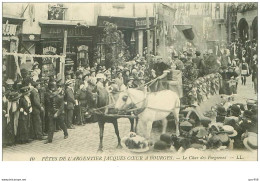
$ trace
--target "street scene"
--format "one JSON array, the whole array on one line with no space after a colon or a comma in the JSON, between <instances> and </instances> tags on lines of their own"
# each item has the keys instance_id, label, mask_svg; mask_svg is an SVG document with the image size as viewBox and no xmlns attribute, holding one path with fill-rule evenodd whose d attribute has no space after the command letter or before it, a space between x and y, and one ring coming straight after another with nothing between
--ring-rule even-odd
<instances>
[{"instance_id":1,"label":"street scene","mask_svg":"<svg viewBox=\"0 0 260 181\"><path fill-rule=\"evenodd\" d=\"M189 159L196 161L197 156L210 160L257 160L258 142L258 42L257 2L237 3L232 2L220 3L212 3L3 3L2 64L2 148L4 161L90 161L85 156L102 155L102 160L113 161L128 159L133 160L142 160L141 156L152 155L149 160L156 160L158 155L172 156L190 154ZM177 156L168 160L182 160Z\"/></svg>"}]
</instances>

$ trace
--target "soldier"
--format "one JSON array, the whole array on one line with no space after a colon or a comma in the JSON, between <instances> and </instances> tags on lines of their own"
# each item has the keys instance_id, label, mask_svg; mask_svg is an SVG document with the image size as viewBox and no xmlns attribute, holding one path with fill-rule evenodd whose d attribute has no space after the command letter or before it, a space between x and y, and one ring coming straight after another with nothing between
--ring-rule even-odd
<instances>
[{"instance_id":1,"label":"soldier","mask_svg":"<svg viewBox=\"0 0 260 181\"><path fill-rule=\"evenodd\" d=\"M63 131L64 133L64 139L68 139L68 135L67 128L64 122L64 96L62 90L61 92L62 89L57 90L57 86L55 82L51 82L49 85L49 89L50 89L48 96L47 95L46 100L47 104L46 107L48 110L49 126L48 139L45 143L45 144L50 143L52 143L53 137L53 136L55 129L56 122Z\"/></svg>"},{"instance_id":2,"label":"soldier","mask_svg":"<svg viewBox=\"0 0 260 181\"><path fill-rule=\"evenodd\" d=\"M74 106L76 103L76 99L75 101L74 95L73 82L71 80L67 80L66 83L67 89L66 87L65 94L65 98L64 96L66 108L66 124L68 129L74 129L74 126L72 125L73 117Z\"/></svg>"}]
</instances>

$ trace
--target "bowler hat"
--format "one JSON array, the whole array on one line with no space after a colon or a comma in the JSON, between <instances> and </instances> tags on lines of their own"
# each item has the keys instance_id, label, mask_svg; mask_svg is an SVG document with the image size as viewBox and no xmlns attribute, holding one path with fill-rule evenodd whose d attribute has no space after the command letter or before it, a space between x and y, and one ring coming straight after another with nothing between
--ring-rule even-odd
<instances>
[{"instance_id":1,"label":"bowler hat","mask_svg":"<svg viewBox=\"0 0 260 181\"><path fill-rule=\"evenodd\" d=\"M192 55L192 53L188 52L187 55L189 57L193 56Z\"/></svg>"},{"instance_id":2,"label":"bowler hat","mask_svg":"<svg viewBox=\"0 0 260 181\"><path fill-rule=\"evenodd\" d=\"M241 111L239 107L237 106L239 105L232 105L231 107L231 111L232 115L237 116L239 116L241 113Z\"/></svg>"},{"instance_id":3,"label":"bowler hat","mask_svg":"<svg viewBox=\"0 0 260 181\"><path fill-rule=\"evenodd\" d=\"M224 107L222 106L218 106L216 112L217 110L218 115L222 116L226 116L226 111Z\"/></svg>"},{"instance_id":4,"label":"bowler hat","mask_svg":"<svg viewBox=\"0 0 260 181\"><path fill-rule=\"evenodd\" d=\"M195 53L198 57L199 55L200 57L201 53L200 51L196 51Z\"/></svg>"},{"instance_id":5,"label":"bowler hat","mask_svg":"<svg viewBox=\"0 0 260 181\"><path fill-rule=\"evenodd\" d=\"M243 114L243 117L247 118L251 118L253 114L251 111L247 110L245 110Z\"/></svg>"},{"instance_id":6,"label":"bowler hat","mask_svg":"<svg viewBox=\"0 0 260 181\"><path fill-rule=\"evenodd\" d=\"M206 118L203 118L200 120L202 125L204 126L202 127L208 127L208 126L212 121L209 119L205 117Z\"/></svg>"},{"instance_id":7,"label":"bowler hat","mask_svg":"<svg viewBox=\"0 0 260 181\"><path fill-rule=\"evenodd\" d=\"M77 77L81 74L83 73L80 71L76 71L76 75Z\"/></svg>"},{"instance_id":8,"label":"bowler hat","mask_svg":"<svg viewBox=\"0 0 260 181\"><path fill-rule=\"evenodd\" d=\"M51 89L56 89L57 87L57 85L55 81L52 81L54 82L50 82L48 85L48 88Z\"/></svg>"},{"instance_id":9,"label":"bowler hat","mask_svg":"<svg viewBox=\"0 0 260 181\"><path fill-rule=\"evenodd\" d=\"M163 134L160 136L160 140L165 142L168 146L169 148L171 146L172 142L171 136L166 134Z\"/></svg>"},{"instance_id":10,"label":"bowler hat","mask_svg":"<svg viewBox=\"0 0 260 181\"><path fill-rule=\"evenodd\" d=\"M160 140L160 141L155 142L154 147L155 150L165 150L169 148L169 145L165 142Z\"/></svg>"}]
</instances>

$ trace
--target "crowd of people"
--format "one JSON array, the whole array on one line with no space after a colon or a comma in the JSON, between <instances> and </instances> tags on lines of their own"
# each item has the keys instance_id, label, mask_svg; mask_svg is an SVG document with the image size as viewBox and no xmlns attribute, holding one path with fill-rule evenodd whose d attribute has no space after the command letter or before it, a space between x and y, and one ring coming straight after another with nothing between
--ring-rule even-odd
<instances>
[{"instance_id":1,"label":"crowd of people","mask_svg":"<svg viewBox=\"0 0 260 181\"><path fill-rule=\"evenodd\" d=\"M185 104L194 104L194 102L200 103L213 94L236 94L239 77L241 75L242 84L246 86L246 77L251 73L255 88L257 94L257 51L251 51L256 49L257 44L253 42L243 45L238 41L227 49L223 47L220 55L215 55L211 49L202 55L200 51L192 49L181 52L173 51L170 57L165 62L164 58L151 56L151 62L155 60L162 60L152 65L147 61L147 57L137 56L133 60L126 62L121 65L108 67L96 64L92 67L87 66L78 66L76 70L70 69L65 72L65 81L58 75L51 75L47 77L42 77L38 62L34 62L32 70L22 69L21 72L22 77L16 81L9 79L4 81L3 92L3 145L9 145L29 143L33 140L46 140L45 144L52 142L54 132L62 129L64 133L64 139L68 138L68 129L75 129L74 125L85 125L88 116L88 111L87 92L93 92L95 87L100 87L105 89L109 92L123 90L127 88L140 88L145 87L146 83L162 75L165 70L175 71L176 70L182 72L182 78L184 94L183 97Z\"/></svg>"},{"instance_id":2,"label":"crowd of people","mask_svg":"<svg viewBox=\"0 0 260 181\"><path fill-rule=\"evenodd\" d=\"M202 119L199 124L192 120L185 120L180 123L181 134L178 138L174 135L171 136L166 134L161 135L160 141L155 142L154 149L161 150L167 150L172 146L179 152L183 152L194 149L203 151L215 149L216 150L248 150L252 151L257 150L258 146L257 141L258 129L258 125L257 110L258 112L257 102L248 102L247 107L239 103L235 103L228 106L228 108L222 105L218 105L216 109L216 122L213 123L210 119ZM229 101L226 103L230 103Z\"/></svg>"}]
</instances>

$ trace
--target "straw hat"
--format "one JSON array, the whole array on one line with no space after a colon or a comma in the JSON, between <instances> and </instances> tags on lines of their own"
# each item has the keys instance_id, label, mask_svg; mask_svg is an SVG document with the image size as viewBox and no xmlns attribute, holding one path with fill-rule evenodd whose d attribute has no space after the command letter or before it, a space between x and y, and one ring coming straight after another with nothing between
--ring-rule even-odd
<instances>
[{"instance_id":1,"label":"straw hat","mask_svg":"<svg viewBox=\"0 0 260 181\"><path fill-rule=\"evenodd\" d=\"M258 143L257 139L258 135L255 133L252 133L248 134L248 138L247 136L243 141L244 146L248 149L248 150L253 151L258 149Z\"/></svg>"}]
</instances>

